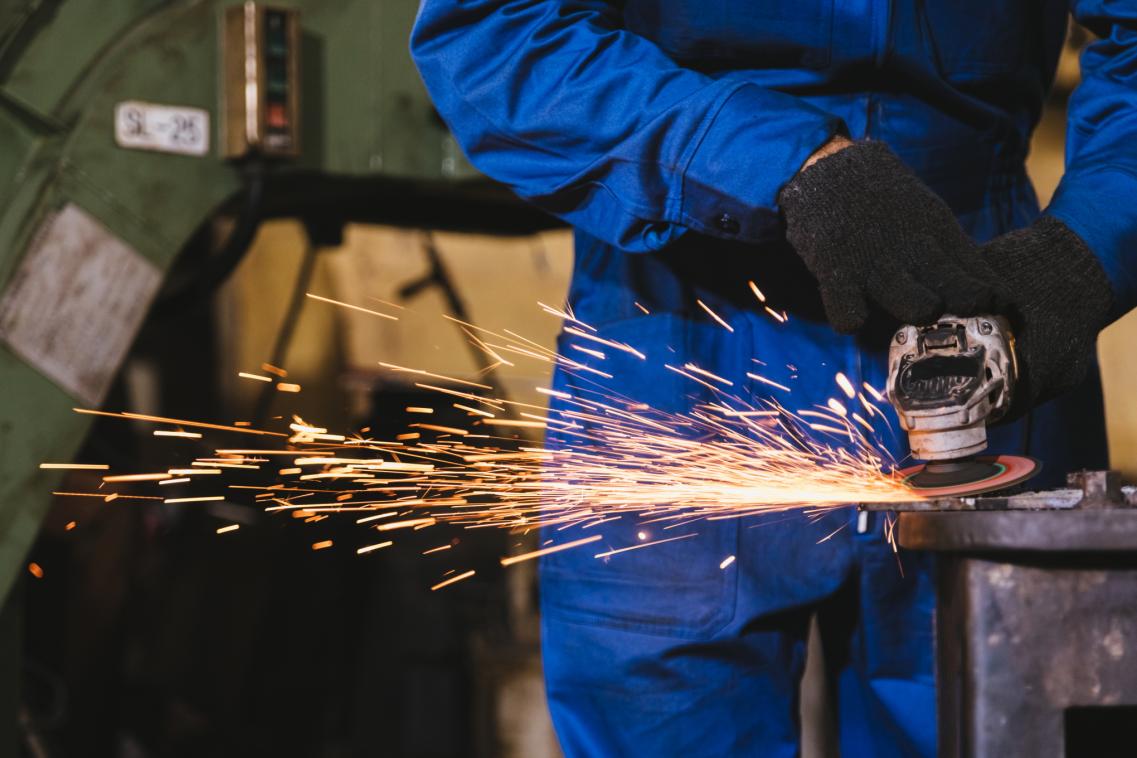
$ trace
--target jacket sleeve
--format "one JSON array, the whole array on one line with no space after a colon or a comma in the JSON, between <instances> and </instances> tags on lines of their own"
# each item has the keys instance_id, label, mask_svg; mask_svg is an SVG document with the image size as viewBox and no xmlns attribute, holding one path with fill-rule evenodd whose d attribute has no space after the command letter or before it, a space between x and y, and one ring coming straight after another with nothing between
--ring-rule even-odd
<instances>
[{"instance_id":1,"label":"jacket sleeve","mask_svg":"<svg viewBox=\"0 0 1137 758\"><path fill-rule=\"evenodd\" d=\"M1081 56L1082 81L1073 94L1069 105L1066 153L1066 170L1047 212L1063 221L1087 243L1100 260L1112 284L1116 317L1137 306L1137 3L1106 0L1074 0L1073 16L1100 38L1088 46Z\"/></svg>"},{"instance_id":2,"label":"jacket sleeve","mask_svg":"<svg viewBox=\"0 0 1137 758\"><path fill-rule=\"evenodd\" d=\"M517 194L597 237L626 250L641 252L659 248L686 230L750 241L761 238L775 212L775 194L813 152L843 127L840 120L796 98L738 78L714 79L676 64L649 40L624 30L617 0L423 0L411 39L411 51L430 95L472 163L487 175L510 186Z\"/></svg>"}]
</instances>

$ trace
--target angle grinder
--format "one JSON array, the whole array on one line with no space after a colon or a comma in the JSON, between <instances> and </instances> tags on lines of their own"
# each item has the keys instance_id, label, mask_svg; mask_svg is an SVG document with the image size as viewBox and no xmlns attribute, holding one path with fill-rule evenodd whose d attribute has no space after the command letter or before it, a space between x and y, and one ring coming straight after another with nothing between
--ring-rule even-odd
<instances>
[{"instance_id":1,"label":"angle grinder","mask_svg":"<svg viewBox=\"0 0 1137 758\"><path fill-rule=\"evenodd\" d=\"M925 462L898 472L907 485L925 497L958 497L1003 489L1031 478L1042 468L1034 458L1010 455L978 456L987 446L987 425L1000 419L1011 406L1017 373L1013 334L1006 319L995 316L960 317L945 315L933 324L921 326L904 326L893 335L890 347L887 395L908 435L913 458Z\"/></svg>"}]
</instances>

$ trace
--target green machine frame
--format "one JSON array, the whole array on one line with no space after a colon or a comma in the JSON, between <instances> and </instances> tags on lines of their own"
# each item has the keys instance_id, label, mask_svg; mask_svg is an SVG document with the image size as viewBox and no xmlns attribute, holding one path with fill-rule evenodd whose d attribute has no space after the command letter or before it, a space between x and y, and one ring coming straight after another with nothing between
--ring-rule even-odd
<instances>
[{"instance_id":1,"label":"green machine frame","mask_svg":"<svg viewBox=\"0 0 1137 758\"><path fill-rule=\"evenodd\" d=\"M221 18L236 3L217 0L3 0L0 4L0 299L46 223L61 209L73 205L161 272L166 272L196 229L241 197L243 169L222 156L223 92ZM431 106L407 52L407 39L417 6L416 0L277 0L270 5L299 11L298 120L300 150L295 157L267 162L262 215L322 215L334 221L358 220L416 226L524 233L551 225L548 218L518 203L467 164ZM20 571L59 478L57 471L38 469L40 461L70 461L84 439L90 419L72 412L81 401L0 341L0 598L6 596ZM116 144L115 108L130 101L196 109L209 113L210 147L202 156L133 149Z\"/></svg>"}]
</instances>

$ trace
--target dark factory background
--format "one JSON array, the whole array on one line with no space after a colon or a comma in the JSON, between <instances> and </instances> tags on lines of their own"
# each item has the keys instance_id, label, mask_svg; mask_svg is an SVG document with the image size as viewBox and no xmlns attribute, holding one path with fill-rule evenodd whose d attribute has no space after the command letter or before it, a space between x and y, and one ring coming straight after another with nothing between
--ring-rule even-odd
<instances>
[{"instance_id":1,"label":"dark factory background","mask_svg":"<svg viewBox=\"0 0 1137 758\"><path fill-rule=\"evenodd\" d=\"M550 347L560 325L534 306L563 301L572 258L570 233L473 176L419 91L404 43L415 3L300 3L304 29L288 39L301 53L280 118L296 118L299 156L284 148L271 165L243 164L187 171L192 197L159 199L163 185L147 167L99 157L126 147L79 134L91 117L85 109L55 119L51 98L78 91L106 116L130 88L111 83L123 65L188 66L195 71L167 82L134 73L139 98L212 107L214 85L180 90L187 78L223 79L225 30L216 28L222 3L46 2L0 13L0 105L37 140L58 132L93 169L64 176L65 183L139 184L134 235L182 243L166 253L169 272L105 395L104 406L166 417L259 423L289 413L331 429L371 428L378 437L395 436L410 423L405 408L430 403L414 386L378 369L379 361L470 377L484 371L461 330L436 313L521 332ZM248 499L184 505L55 496L0 616L0 713L19 713L18 723L0 723L0 756L13 744L34 758L101 756L403 756L410 758L489 756L536 758L559 755L544 703L533 565L502 569L497 559L524 536L486 530L412 533L390 549L357 556L367 538L351 520L268 517ZM99 418L86 429L59 425L51 434L75 434L75 457L140 471L161 470L186 459L186 443L157 440L142 426ZM1109 328L1101 341L1114 469L1137 475L1137 397L1132 392L1134 319ZM1076 57L1067 55L1029 166L1044 203L1061 175L1065 99L1077 79ZM306 291L349 302L385 301L408 310L398 325L305 299ZM494 378L513 398L539 403L548 376L500 366ZM812 687L803 702L809 756L826 750L824 698ZM265 364L283 367L303 391L289 395L237 376ZM32 481L41 491L91 491L99 477L71 471L59 482ZM456 565L478 569L476 577L441 593L429 590L445 570ZM76 60L68 72L50 64L47 44L63 45ZM0 137L0 168L26 161L17 144ZM219 131L210 150L239 157L243 146ZM421 555L441 543L451 547L439 555ZM241 529L217 534L229 522Z\"/></svg>"}]
</instances>

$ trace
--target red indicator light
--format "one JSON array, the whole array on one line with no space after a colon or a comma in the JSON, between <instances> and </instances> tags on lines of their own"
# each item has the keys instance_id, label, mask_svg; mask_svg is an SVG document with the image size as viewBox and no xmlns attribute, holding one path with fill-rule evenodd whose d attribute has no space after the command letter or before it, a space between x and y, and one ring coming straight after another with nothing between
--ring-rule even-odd
<instances>
[{"instance_id":1,"label":"red indicator light","mask_svg":"<svg viewBox=\"0 0 1137 758\"><path fill-rule=\"evenodd\" d=\"M274 128L286 128L288 121L286 108L283 104L277 103L270 103L267 105L266 116L267 126Z\"/></svg>"}]
</instances>

